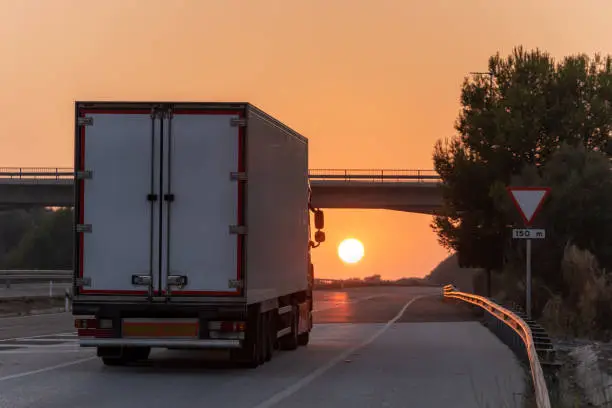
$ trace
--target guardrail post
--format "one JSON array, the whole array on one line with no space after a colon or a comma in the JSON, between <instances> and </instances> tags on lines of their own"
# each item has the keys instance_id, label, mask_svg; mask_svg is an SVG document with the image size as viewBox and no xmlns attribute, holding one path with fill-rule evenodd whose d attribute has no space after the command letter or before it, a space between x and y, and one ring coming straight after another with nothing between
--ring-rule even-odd
<instances>
[{"instance_id":1,"label":"guardrail post","mask_svg":"<svg viewBox=\"0 0 612 408\"><path fill-rule=\"evenodd\" d=\"M49 284L49 297L52 298L53 296L53 281L50 281Z\"/></svg>"},{"instance_id":2,"label":"guardrail post","mask_svg":"<svg viewBox=\"0 0 612 408\"><path fill-rule=\"evenodd\" d=\"M5 285L6 289L10 289L11 287L10 279L6 278L8 279L5 279Z\"/></svg>"}]
</instances>

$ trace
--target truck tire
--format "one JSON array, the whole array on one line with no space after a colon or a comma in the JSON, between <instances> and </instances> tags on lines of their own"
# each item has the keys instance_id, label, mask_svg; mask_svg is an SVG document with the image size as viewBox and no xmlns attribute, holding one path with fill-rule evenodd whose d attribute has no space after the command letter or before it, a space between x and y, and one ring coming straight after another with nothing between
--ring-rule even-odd
<instances>
[{"instance_id":1,"label":"truck tire","mask_svg":"<svg viewBox=\"0 0 612 408\"><path fill-rule=\"evenodd\" d=\"M126 365L128 362L127 358L121 357L101 357L103 364L107 366L122 366Z\"/></svg>"},{"instance_id":2,"label":"truck tire","mask_svg":"<svg viewBox=\"0 0 612 408\"><path fill-rule=\"evenodd\" d=\"M298 345L298 323L299 315L297 306L293 305L291 316L291 325L292 329L290 334L287 335L280 339L280 350L293 350L297 349Z\"/></svg>"},{"instance_id":3,"label":"truck tire","mask_svg":"<svg viewBox=\"0 0 612 408\"><path fill-rule=\"evenodd\" d=\"M276 325L275 318L277 314L276 310L271 310L273 311L267 312L264 320L266 324L263 331L266 334L265 339L265 350L264 359L266 362L271 361L273 356L275 339L276 339Z\"/></svg>"},{"instance_id":4,"label":"truck tire","mask_svg":"<svg viewBox=\"0 0 612 408\"><path fill-rule=\"evenodd\" d=\"M149 357L151 351L151 347L136 347L129 350L129 356L132 361L147 360Z\"/></svg>"},{"instance_id":5,"label":"truck tire","mask_svg":"<svg viewBox=\"0 0 612 408\"><path fill-rule=\"evenodd\" d=\"M309 342L309 337L310 332L306 332L298 335L298 339L297 340L299 346L307 346Z\"/></svg>"},{"instance_id":6,"label":"truck tire","mask_svg":"<svg viewBox=\"0 0 612 408\"><path fill-rule=\"evenodd\" d=\"M97 347L97 356L101 358L104 365L109 366L121 366L126 365L129 361L125 352L119 347Z\"/></svg>"},{"instance_id":7,"label":"truck tire","mask_svg":"<svg viewBox=\"0 0 612 408\"><path fill-rule=\"evenodd\" d=\"M121 350L117 350L118 348L110 348L98 347L98 354L102 359L103 363L108 366L121 366L133 362L141 360L147 360L149 357L151 349L150 347L128 347Z\"/></svg>"},{"instance_id":8,"label":"truck tire","mask_svg":"<svg viewBox=\"0 0 612 408\"><path fill-rule=\"evenodd\" d=\"M243 349L232 352L232 359L237 361L241 365L246 368L256 368L265 362L266 343L265 326L264 314L257 313L259 314L253 318L253 322L255 323L247 334L247 338Z\"/></svg>"}]
</instances>

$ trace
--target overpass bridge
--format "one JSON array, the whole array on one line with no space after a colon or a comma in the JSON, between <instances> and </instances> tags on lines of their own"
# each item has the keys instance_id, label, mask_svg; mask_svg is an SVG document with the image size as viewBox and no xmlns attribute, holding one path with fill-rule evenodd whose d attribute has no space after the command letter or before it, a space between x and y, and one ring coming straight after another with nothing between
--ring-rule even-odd
<instances>
[{"instance_id":1,"label":"overpass bridge","mask_svg":"<svg viewBox=\"0 0 612 408\"><path fill-rule=\"evenodd\" d=\"M434 170L397 170L385 169L373 170L351 169L311 169L309 173L313 194L313 205L318 208L369 209L382 209L427 214L433 214L442 204L441 190L437 188L441 179ZM0 168L0 208L6 209L19 207L52 206L64 207L73 205L74 170L70 168L61 168Z\"/></svg>"}]
</instances>

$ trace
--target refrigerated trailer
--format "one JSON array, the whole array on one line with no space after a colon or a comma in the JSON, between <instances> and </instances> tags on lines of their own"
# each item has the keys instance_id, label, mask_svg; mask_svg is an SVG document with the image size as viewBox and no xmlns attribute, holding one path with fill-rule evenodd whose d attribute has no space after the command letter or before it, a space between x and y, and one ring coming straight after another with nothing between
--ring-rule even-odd
<instances>
[{"instance_id":1,"label":"refrigerated trailer","mask_svg":"<svg viewBox=\"0 0 612 408\"><path fill-rule=\"evenodd\" d=\"M97 347L97 355L108 365L119 365L148 358L151 348L228 350L232 359L255 367L272 358L275 349L293 349L308 343L312 322L314 268L311 261L311 250L325 240L323 212L310 206L311 191L308 178L308 139L249 103L115 102L75 102L75 240L73 313L81 347ZM316 230L311 239L311 221Z\"/></svg>"}]
</instances>

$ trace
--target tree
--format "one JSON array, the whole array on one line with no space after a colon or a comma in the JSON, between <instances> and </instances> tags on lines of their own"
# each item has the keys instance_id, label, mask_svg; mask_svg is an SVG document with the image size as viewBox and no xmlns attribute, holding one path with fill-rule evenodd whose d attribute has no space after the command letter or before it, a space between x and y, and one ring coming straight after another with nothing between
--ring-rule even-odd
<instances>
[{"instance_id":1,"label":"tree","mask_svg":"<svg viewBox=\"0 0 612 408\"><path fill-rule=\"evenodd\" d=\"M22 236L18 245L5 256L4 263L7 269L72 269L73 241L73 234L72 221L73 213L71 209L61 209L56 211L47 211L40 223L32 225Z\"/></svg>"},{"instance_id":2,"label":"tree","mask_svg":"<svg viewBox=\"0 0 612 408\"><path fill-rule=\"evenodd\" d=\"M433 155L434 165L442 179L443 209L431 222L441 244L450 250L459 250L463 265L475 267L500 267L488 255L497 248L511 246L506 228L514 216L503 208L506 186L528 166L537 175L541 176L543 168L564 142L569 147L583 146L589 152L605 151L612 131L612 58L596 56L592 58L585 55L570 56L557 63L546 53L539 50L527 51L520 46L504 59L498 54L489 59L489 69L495 80L483 77L466 78L461 89L461 110L455 126L457 134L449 139L437 141ZM501 260L502 254L496 253L497 260Z\"/></svg>"}]
</instances>

